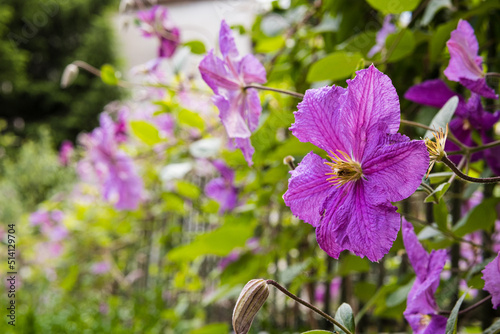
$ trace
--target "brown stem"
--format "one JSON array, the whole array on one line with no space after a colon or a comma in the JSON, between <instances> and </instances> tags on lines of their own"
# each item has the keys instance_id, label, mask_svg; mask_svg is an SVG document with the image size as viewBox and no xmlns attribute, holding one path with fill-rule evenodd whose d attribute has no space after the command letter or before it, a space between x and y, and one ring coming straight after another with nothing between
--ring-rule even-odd
<instances>
[{"instance_id":1,"label":"brown stem","mask_svg":"<svg viewBox=\"0 0 500 334\"><path fill-rule=\"evenodd\" d=\"M459 168L450 160L449 160L446 156L441 159L441 163L442 162L448 166L456 175L465 180L470 182L477 183L495 183L500 182L500 177L479 178L475 178L467 175L461 172Z\"/></svg>"},{"instance_id":2,"label":"brown stem","mask_svg":"<svg viewBox=\"0 0 500 334\"><path fill-rule=\"evenodd\" d=\"M467 149L467 151L462 150L458 151L455 151L447 152L448 155L456 155L468 153L473 153L488 149L493 147L500 146L500 140L498 140L496 141L490 142L490 143L475 147L471 147Z\"/></svg>"},{"instance_id":3,"label":"brown stem","mask_svg":"<svg viewBox=\"0 0 500 334\"><path fill-rule=\"evenodd\" d=\"M478 307L482 304L491 299L492 297L492 295L490 295L486 297L472 305L463 310L458 312L458 315L461 315L470 311ZM447 315L451 314L451 311L440 311L439 313L443 315Z\"/></svg>"},{"instance_id":4,"label":"brown stem","mask_svg":"<svg viewBox=\"0 0 500 334\"><path fill-rule=\"evenodd\" d=\"M248 85L244 87L245 90L251 88L276 92L293 96L297 98L303 99L304 95L304 94L299 93L291 91L268 87L257 85Z\"/></svg>"},{"instance_id":5,"label":"brown stem","mask_svg":"<svg viewBox=\"0 0 500 334\"><path fill-rule=\"evenodd\" d=\"M313 305L296 296L290 292L285 288L275 281L273 280L267 280L266 282L269 284L274 286L283 293L294 300L303 305L307 307L323 317L327 320L341 329L347 334L354 334L346 328L341 324L329 315L317 308Z\"/></svg>"}]
</instances>

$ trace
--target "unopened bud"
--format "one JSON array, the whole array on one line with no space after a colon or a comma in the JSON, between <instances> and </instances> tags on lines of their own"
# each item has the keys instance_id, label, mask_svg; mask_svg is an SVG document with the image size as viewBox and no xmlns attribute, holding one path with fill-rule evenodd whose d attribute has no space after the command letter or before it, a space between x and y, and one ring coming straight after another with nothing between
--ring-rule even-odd
<instances>
[{"instance_id":1,"label":"unopened bud","mask_svg":"<svg viewBox=\"0 0 500 334\"><path fill-rule=\"evenodd\" d=\"M62 75L61 80L61 86L62 88L66 88L72 84L76 79L79 73L79 67L73 64L68 64L70 65L67 65Z\"/></svg>"},{"instance_id":2,"label":"unopened bud","mask_svg":"<svg viewBox=\"0 0 500 334\"><path fill-rule=\"evenodd\" d=\"M265 302L269 294L269 289L266 280L262 279L254 279L247 283L240 294L237 301L233 312L232 323L236 334L244 334L248 333L254 318L259 310Z\"/></svg>"},{"instance_id":3,"label":"unopened bud","mask_svg":"<svg viewBox=\"0 0 500 334\"><path fill-rule=\"evenodd\" d=\"M296 167L294 163L295 160L293 156L286 156L283 160L283 162L284 164L289 166L292 171Z\"/></svg>"}]
</instances>

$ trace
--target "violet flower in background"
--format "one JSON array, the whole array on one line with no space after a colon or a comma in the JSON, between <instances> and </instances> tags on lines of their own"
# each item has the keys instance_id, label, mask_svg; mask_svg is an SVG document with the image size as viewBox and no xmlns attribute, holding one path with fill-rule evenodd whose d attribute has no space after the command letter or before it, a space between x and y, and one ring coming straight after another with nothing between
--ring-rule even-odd
<instances>
[{"instance_id":1,"label":"violet flower in background","mask_svg":"<svg viewBox=\"0 0 500 334\"><path fill-rule=\"evenodd\" d=\"M110 271L111 269L111 264L107 261L102 261L100 262L94 263L91 267L91 271L93 274L100 275L104 274Z\"/></svg>"},{"instance_id":2,"label":"violet flower in background","mask_svg":"<svg viewBox=\"0 0 500 334\"><path fill-rule=\"evenodd\" d=\"M64 215L62 211L58 210L47 211L47 210L42 209L35 212L30 215L29 220L32 226L40 226L41 233L47 237L50 242L56 243L66 238L68 234L68 229L64 226L63 221Z\"/></svg>"},{"instance_id":3,"label":"violet flower in background","mask_svg":"<svg viewBox=\"0 0 500 334\"><path fill-rule=\"evenodd\" d=\"M446 261L447 255L446 250L433 250L428 254L418 240L413 228L412 224L403 219L402 233L404 245L410 262L414 269L416 274L416 278L407 298L407 307L404 313L406 319L416 334L436 334L445 333L447 318L438 314L438 307L436 303L434 295L440 283L440 275Z\"/></svg>"},{"instance_id":4,"label":"violet flower in background","mask_svg":"<svg viewBox=\"0 0 500 334\"><path fill-rule=\"evenodd\" d=\"M449 128L451 132L456 138L469 147L474 147L478 145L473 138L473 131L478 131L484 144L495 140L489 135L495 123L500 119L500 112L490 113L483 109L479 95L472 93L467 103L462 96L454 92L440 79L436 79L423 82L412 87L405 93L404 97L409 100L417 103L437 108L442 108L451 97L456 96L459 98L459 103L453 118L449 124ZM488 164L495 174L500 175L500 147L496 147L479 152L473 153L471 157L472 162L485 158ZM459 146L448 140L445 147L447 151L459 150ZM456 155L448 157L458 165L461 156Z\"/></svg>"},{"instance_id":5,"label":"violet flower in background","mask_svg":"<svg viewBox=\"0 0 500 334\"><path fill-rule=\"evenodd\" d=\"M219 116L227 132L229 138L233 139L234 145L241 150L249 166L251 166L254 149L250 141L251 133L257 128L262 108L256 88L244 89L247 85L255 83L262 84L266 82L266 71L260 62L251 54L241 57L238 52L231 29L223 19L221 25L219 39L220 48L223 59L216 57L212 48L198 66L202 77L215 94L212 100L219 110Z\"/></svg>"},{"instance_id":6,"label":"violet flower in background","mask_svg":"<svg viewBox=\"0 0 500 334\"><path fill-rule=\"evenodd\" d=\"M118 148L118 141L116 135L116 125L107 113L102 113L100 117L100 127L94 129L92 133L86 136L85 144L87 151L87 157L81 162L78 170L81 178L86 178L84 165L90 165L97 177L101 186L103 197L108 201L114 203L115 208L119 210L132 210L136 209L141 199L143 191L143 185L142 180L136 171L133 160L124 152Z\"/></svg>"},{"instance_id":7,"label":"violet flower in background","mask_svg":"<svg viewBox=\"0 0 500 334\"><path fill-rule=\"evenodd\" d=\"M71 141L66 140L62 142L59 152L59 161L62 166L68 166L71 158L74 152L74 147Z\"/></svg>"},{"instance_id":8,"label":"violet flower in background","mask_svg":"<svg viewBox=\"0 0 500 334\"><path fill-rule=\"evenodd\" d=\"M498 97L493 89L487 85L482 65L482 58L478 54L479 46L475 35L474 30L468 22L464 20L460 20L458 24L457 29L451 32L451 38L446 42L450 55L450 60L448 66L444 71L445 76L450 80L458 82L470 90L478 94L487 98L497 99Z\"/></svg>"},{"instance_id":9,"label":"violet flower in background","mask_svg":"<svg viewBox=\"0 0 500 334\"><path fill-rule=\"evenodd\" d=\"M301 142L310 142L329 153L330 162L311 152L305 156L296 169L292 171L288 189L284 196L285 203L289 206L294 215L315 227L317 240L321 248L332 257L338 258L342 250L349 250L362 257L366 256L372 261L379 261L389 250L397 236L400 225L400 217L392 203L405 199L416 191L428 167L429 155L423 141L412 141L407 137L398 133L400 118L399 99L390 79L372 65L367 69L358 71L355 79L348 81L348 89L335 86L308 90L295 115L295 122L290 129Z\"/></svg>"},{"instance_id":10,"label":"violet flower in background","mask_svg":"<svg viewBox=\"0 0 500 334\"><path fill-rule=\"evenodd\" d=\"M180 42L180 32L178 28L172 25L168 18L168 9L157 5L148 10L138 12L138 18L140 21L140 27L145 37L158 37L160 44L158 54L158 58L171 58L175 52Z\"/></svg>"},{"instance_id":11,"label":"violet flower in background","mask_svg":"<svg viewBox=\"0 0 500 334\"><path fill-rule=\"evenodd\" d=\"M376 37L376 43L369 51L367 55L370 58L381 51L384 48L387 37L392 33L394 33L396 29L395 25L391 23L392 15L386 15L382 26L380 30L377 32Z\"/></svg>"},{"instance_id":12,"label":"violet flower in background","mask_svg":"<svg viewBox=\"0 0 500 334\"><path fill-rule=\"evenodd\" d=\"M488 264L482 272L483 274L483 280L485 281L484 290L488 291L492 296L492 300L493 308L497 309L500 304L500 262L499 257L500 259L500 253L498 253L494 260Z\"/></svg>"},{"instance_id":13,"label":"violet flower in background","mask_svg":"<svg viewBox=\"0 0 500 334\"><path fill-rule=\"evenodd\" d=\"M219 209L219 213L222 214L225 212L233 210L237 204L237 199L238 191L234 184L234 171L229 168L223 161L219 160L212 161L212 163L220 173L221 177L213 179L206 184L205 188L205 192L206 196L218 202L220 206Z\"/></svg>"}]
</instances>

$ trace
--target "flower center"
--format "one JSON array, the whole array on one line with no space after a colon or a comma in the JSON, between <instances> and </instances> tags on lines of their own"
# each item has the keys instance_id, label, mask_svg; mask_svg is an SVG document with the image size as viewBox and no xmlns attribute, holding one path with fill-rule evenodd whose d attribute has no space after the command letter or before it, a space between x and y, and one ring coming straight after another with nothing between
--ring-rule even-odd
<instances>
[{"instance_id":1,"label":"flower center","mask_svg":"<svg viewBox=\"0 0 500 334\"><path fill-rule=\"evenodd\" d=\"M327 180L337 187L339 187L350 181L355 181L359 179L363 176L361 165L356 161L353 160L349 155L342 151L338 150L339 155L331 151L329 157L333 162L325 162L325 164L329 165L331 169L332 173L326 173L326 175L332 175Z\"/></svg>"},{"instance_id":2,"label":"flower center","mask_svg":"<svg viewBox=\"0 0 500 334\"><path fill-rule=\"evenodd\" d=\"M420 322L419 322L421 327L427 327L431 321L432 319L432 317L430 315L426 314L421 314L421 317Z\"/></svg>"}]
</instances>

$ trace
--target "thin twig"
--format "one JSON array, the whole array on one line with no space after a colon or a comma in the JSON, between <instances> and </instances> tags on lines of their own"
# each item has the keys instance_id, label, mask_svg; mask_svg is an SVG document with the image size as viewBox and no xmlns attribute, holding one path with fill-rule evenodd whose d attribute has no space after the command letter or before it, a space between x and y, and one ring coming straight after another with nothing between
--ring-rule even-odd
<instances>
[{"instance_id":1,"label":"thin twig","mask_svg":"<svg viewBox=\"0 0 500 334\"><path fill-rule=\"evenodd\" d=\"M448 166L456 175L465 180L470 182L477 183L495 183L500 182L500 177L478 178L472 177L465 174L450 160L445 156L441 160L444 164Z\"/></svg>"},{"instance_id":2,"label":"thin twig","mask_svg":"<svg viewBox=\"0 0 500 334\"><path fill-rule=\"evenodd\" d=\"M472 305L463 310L458 312L458 315L461 315L466 313L478 307L485 302L492 298L492 295L490 295L486 297ZM440 311L439 314L446 315L452 314L451 313L451 311Z\"/></svg>"},{"instance_id":3,"label":"thin twig","mask_svg":"<svg viewBox=\"0 0 500 334\"><path fill-rule=\"evenodd\" d=\"M255 85L248 85L244 87L245 90L251 88L276 92L289 95L298 98L302 99L304 98L304 94L299 93L291 91L274 88L257 85L253 84Z\"/></svg>"}]
</instances>

